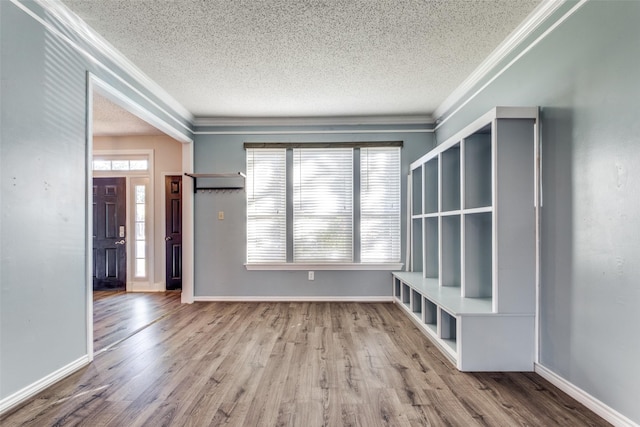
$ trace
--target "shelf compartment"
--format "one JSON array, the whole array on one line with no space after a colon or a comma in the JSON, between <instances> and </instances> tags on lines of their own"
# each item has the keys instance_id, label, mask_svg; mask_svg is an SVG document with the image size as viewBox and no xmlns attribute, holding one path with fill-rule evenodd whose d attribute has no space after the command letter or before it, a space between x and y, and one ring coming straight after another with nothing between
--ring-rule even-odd
<instances>
[{"instance_id":1,"label":"shelf compartment","mask_svg":"<svg viewBox=\"0 0 640 427\"><path fill-rule=\"evenodd\" d=\"M457 324L456 317L450 314L444 310L440 309L440 323L439 321L440 331L439 336L442 341L449 346L449 347L453 352L457 352Z\"/></svg>"},{"instance_id":2,"label":"shelf compartment","mask_svg":"<svg viewBox=\"0 0 640 427\"><path fill-rule=\"evenodd\" d=\"M412 288L411 293L411 307L412 311L417 317L422 318L422 295L418 292Z\"/></svg>"},{"instance_id":3,"label":"shelf compartment","mask_svg":"<svg viewBox=\"0 0 640 427\"><path fill-rule=\"evenodd\" d=\"M400 300L401 298L401 290L402 282L396 277L394 277L393 280L394 285L393 290L393 296L398 299Z\"/></svg>"},{"instance_id":4,"label":"shelf compartment","mask_svg":"<svg viewBox=\"0 0 640 427\"><path fill-rule=\"evenodd\" d=\"M406 283L402 283L402 301L405 306L409 307L410 303L411 289Z\"/></svg>"},{"instance_id":5,"label":"shelf compartment","mask_svg":"<svg viewBox=\"0 0 640 427\"><path fill-rule=\"evenodd\" d=\"M433 213L438 212L438 161L437 157L427 162L423 165L424 173L424 213Z\"/></svg>"},{"instance_id":6,"label":"shelf compartment","mask_svg":"<svg viewBox=\"0 0 640 427\"><path fill-rule=\"evenodd\" d=\"M492 206L492 159L491 136L491 127L489 126L482 130L464 139L464 208L469 209Z\"/></svg>"},{"instance_id":7,"label":"shelf compartment","mask_svg":"<svg viewBox=\"0 0 640 427\"><path fill-rule=\"evenodd\" d=\"M432 278L439 278L439 233L438 218L436 217L424 218L424 239L425 237L424 246L425 254L424 252L425 263L424 267L425 277Z\"/></svg>"},{"instance_id":8,"label":"shelf compartment","mask_svg":"<svg viewBox=\"0 0 640 427\"><path fill-rule=\"evenodd\" d=\"M423 297L423 321L426 327L429 329L437 336L437 305L428 299Z\"/></svg>"},{"instance_id":9,"label":"shelf compartment","mask_svg":"<svg viewBox=\"0 0 640 427\"><path fill-rule=\"evenodd\" d=\"M492 240L493 236L492 213L479 213L464 215L464 296L473 298L477 297L484 298L492 298L493 269L493 265L492 261L493 257Z\"/></svg>"},{"instance_id":10,"label":"shelf compartment","mask_svg":"<svg viewBox=\"0 0 640 427\"><path fill-rule=\"evenodd\" d=\"M420 215L423 213L422 188L423 177L422 176L422 167L418 167L411 172L412 188L412 215Z\"/></svg>"},{"instance_id":11,"label":"shelf compartment","mask_svg":"<svg viewBox=\"0 0 640 427\"><path fill-rule=\"evenodd\" d=\"M411 270L414 271L423 271L423 218L412 219L412 242L411 263L412 261Z\"/></svg>"},{"instance_id":12,"label":"shelf compartment","mask_svg":"<svg viewBox=\"0 0 640 427\"><path fill-rule=\"evenodd\" d=\"M460 287L461 283L461 219L459 215L441 217L441 269L440 273L442 286L451 287Z\"/></svg>"},{"instance_id":13,"label":"shelf compartment","mask_svg":"<svg viewBox=\"0 0 640 427\"><path fill-rule=\"evenodd\" d=\"M460 210L461 207L460 202L460 145L456 144L447 150L442 152L440 156L441 160L441 212Z\"/></svg>"}]
</instances>

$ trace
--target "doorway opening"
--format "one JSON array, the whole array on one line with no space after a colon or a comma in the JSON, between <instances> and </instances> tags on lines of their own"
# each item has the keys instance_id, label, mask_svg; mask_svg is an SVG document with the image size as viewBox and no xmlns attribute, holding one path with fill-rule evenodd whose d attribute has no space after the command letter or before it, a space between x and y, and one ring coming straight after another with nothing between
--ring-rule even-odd
<instances>
[{"instance_id":1,"label":"doorway opening","mask_svg":"<svg viewBox=\"0 0 640 427\"><path fill-rule=\"evenodd\" d=\"M193 199L190 195L191 191L182 191L182 181L179 186L181 199L174 203L170 215L165 206L171 203L165 192L165 176L181 177L184 172L193 172L192 141L174 127L134 102L117 90L90 74L88 87L87 174L88 185L87 250L87 340L88 354L92 357L94 353L94 296L99 299L124 292L162 292L168 290L178 290L177 298L183 302L193 302L192 263L192 235L188 235L185 242L182 236L183 227L192 233L192 220L182 225L183 209L188 219L193 207ZM169 256L166 252L166 230L178 231L175 224L180 224L179 233L169 237L181 246L172 249L172 268L166 265ZM185 261L187 291L185 295L184 284ZM188 180L184 185L191 190Z\"/></svg>"}]
</instances>

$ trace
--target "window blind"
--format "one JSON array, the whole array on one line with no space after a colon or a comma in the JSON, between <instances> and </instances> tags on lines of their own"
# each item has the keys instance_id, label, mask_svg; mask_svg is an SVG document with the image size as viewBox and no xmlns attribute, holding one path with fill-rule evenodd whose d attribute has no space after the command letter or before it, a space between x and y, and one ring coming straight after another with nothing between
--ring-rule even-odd
<instances>
[{"instance_id":1,"label":"window blind","mask_svg":"<svg viewBox=\"0 0 640 427\"><path fill-rule=\"evenodd\" d=\"M400 261L400 202L400 148L387 147L383 148L360 148L360 246L361 262L395 262Z\"/></svg>"},{"instance_id":2,"label":"window blind","mask_svg":"<svg viewBox=\"0 0 640 427\"><path fill-rule=\"evenodd\" d=\"M305 148L293 150L293 230L294 262L353 262L353 150L349 148Z\"/></svg>"},{"instance_id":3,"label":"window blind","mask_svg":"<svg viewBox=\"0 0 640 427\"><path fill-rule=\"evenodd\" d=\"M247 178L246 186L247 196L247 262L251 263L270 262L286 262L286 150L282 149L247 149Z\"/></svg>"}]
</instances>

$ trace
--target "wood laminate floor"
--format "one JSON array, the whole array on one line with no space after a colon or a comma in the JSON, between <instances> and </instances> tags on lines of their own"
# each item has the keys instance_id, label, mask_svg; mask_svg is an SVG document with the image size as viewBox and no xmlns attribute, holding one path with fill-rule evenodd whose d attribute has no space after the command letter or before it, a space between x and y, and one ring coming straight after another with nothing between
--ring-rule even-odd
<instances>
[{"instance_id":1,"label":"wood laminate floor","mask_svg":"<svg viewBox=\"0 0 640 427\"><path fill-rule=\"evenodd\" d=\"M390 303L198 303L182 306L174 295L143 294L149 314L147 324L116 333L112 316L101 312L101 307L111 306L109 299L98 295L96 301L96 332L96 340L110 341L96 356L93 363L39 394L21 407L0 419L1 426L220 426L560 426L603 426L607 423L534 373L462 373L457 371L397 307ZM138 294L124 294L123 301L135 308Z\"/></svg>"}]
</instances>

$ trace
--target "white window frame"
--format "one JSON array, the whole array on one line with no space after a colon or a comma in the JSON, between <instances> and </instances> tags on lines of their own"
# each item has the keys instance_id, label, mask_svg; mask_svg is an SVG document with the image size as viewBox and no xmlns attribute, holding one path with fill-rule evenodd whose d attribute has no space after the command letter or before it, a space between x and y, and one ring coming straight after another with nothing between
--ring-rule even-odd
<instances>
[{"instance_id":1,"label":"white window frame","mask_svg":"<svg viewBox=\"0 0 640 427\"><path fill-rule=\"evenodd\" d=\"M252 263L246 262L245 266L247 270L387 270L385 271L400 270L404 267L400 259L398 262L297 262L293 262L293 253L287 255L292 260L285 262L268 262ZM398 179L398 185L401 185L401 173L399 170ZM402 213L402 208L400 204L398 215L400 220ZM297 148L305 148L303 144L291 144L299 147ZM352 235L361 231L353 229ZM359 164L360 160L359 156L355 163ZM291 224L290 218L287 218L288 225ZM357 173L360 174L359 165ZM290 246L288 240L286 245ZM353 209L357 208L354 205Z\"/></svg>"}]
</instances>

